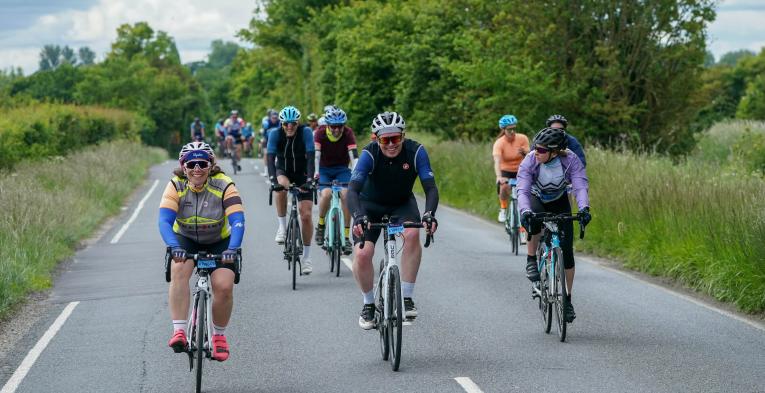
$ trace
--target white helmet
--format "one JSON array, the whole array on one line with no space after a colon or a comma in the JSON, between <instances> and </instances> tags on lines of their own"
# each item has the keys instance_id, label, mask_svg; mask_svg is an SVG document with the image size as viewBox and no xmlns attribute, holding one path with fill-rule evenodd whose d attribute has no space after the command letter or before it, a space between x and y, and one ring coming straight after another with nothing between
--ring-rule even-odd
<instances>
[{"instance_id":1,"label":"white helmet","mask_svg":"<svg viewBox=\"0 0 765 393\"><path fill-rule=\"evenodd\" d=\"M325 116L321 116L318 120L318 126L326 126L327 124Z\"/></svg>"},{"instance_id":2,"label":"white helmet","mask_svg":"<svg viewBox=\"0 0 765 393\"><path fill-rule=\"evenodd\" d=\"M406 126L403 117L395 112L384 112L379 114L374 118L371 127L374 134L379 135L396 132L399 133L404 131Z\"/></svg>"},{"instance_id":3,"label":"white helmet","mask_svg":"<svg viewBox=\"0 0 765 393\"><path fill-rule=\"evenodd\" d=\"M214 163L215 161L215 155L213 150L210 145L204 142L190 142L182 147L179 156L179 160L182 164L188 154L197 151L201 151L205 153L210 157L210 161Z\"/></svg>"}]
</instances>

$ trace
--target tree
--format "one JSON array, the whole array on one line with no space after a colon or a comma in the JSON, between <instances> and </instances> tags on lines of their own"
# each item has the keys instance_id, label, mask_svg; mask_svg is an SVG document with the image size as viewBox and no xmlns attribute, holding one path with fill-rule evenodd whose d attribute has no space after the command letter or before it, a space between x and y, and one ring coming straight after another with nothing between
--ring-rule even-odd
<instances>
[{"instance_id":1,"label":"tree","mask_svg":"<svg viewBox=\"0 0 765 393\"><path fill-rule=\"evenodd\" d=\"M77 61L77 58L74 50L68 46L64 46L61 51L61 63L66 63L72 65L76 65Z\"/></svg>"},{"instance_id":2,"label":"tree","mask_svg":"<svg viewBox=\"0 0 765 393\"><path fill-rule=\"evenodd\" d=\"M722 55L718 63L719 64L730 66L732 67L737 65L740 60L750 57L752 57L756 54L750 50L744 49L728 52Z\"/></svg>"},{"instance_id":3,"label":"tree","mask_svg":"<svg viewBox=\"0 0 765 393\"><path fill-rule=\"evenodd\" d=\"M225 42L221 40L214 40L211 44L211 52L208 56L207 64L212 68L220 69L231 64L241 48L235 42Z\"/></svg>"},{"instance_id":4,"label":"tree","mask_svg":"<svg viewBox=\"0 0 765 393\"><path fill-rule=\"evenodd\" d=\"M40 53L39 69L42 71L51 70L56 68L60 65L61 61L61 50L60 46L56 45L45 45Z\"/></svg>"},{"instance_id":5,"label":"tree","mask_svg":"<svg viewBox=\"0 0 765 393\"><path fill-rule=\"evenodd\" d=\"M111 46L112 49L107 58L122 58L130 60L136 57L141 57L146 59L155 66L180 65L180 58L174 40L167 33L160 31L156 32L145 22L139 22L133 25L127 24L121 25L117 30L117 39Z\"/></svg>"},{"instance_id":6,"label":"tree","mask_svg":"<svg viewBox=\"0 0 765 393\"><path fill-rule=\"evenodd\" d=\"M94 64L95 59L96 55L88 46L79 47L78 54L80 65L90 65Z\"/></svg>"},{"instance_id":7,"label":"tree","mask_svg":"<svg viewBox=\"0 0 765 393\"><path fill-rule=\"evenodd\" d=\"M705 55L704 64L705 67L710 67L714 65L715 65L715 59L714 55L711 51L707 50Z\"/></svg>"}]
</instances>

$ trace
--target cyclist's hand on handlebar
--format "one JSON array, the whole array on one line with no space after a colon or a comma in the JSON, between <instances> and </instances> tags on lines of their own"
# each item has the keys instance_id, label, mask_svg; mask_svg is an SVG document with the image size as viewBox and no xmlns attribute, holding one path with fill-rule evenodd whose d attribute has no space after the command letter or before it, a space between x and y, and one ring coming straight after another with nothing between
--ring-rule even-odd
<instances>
[{"instance_id":1,"label":"cyclist's hand on handlebar","mask_svg":"<svg viewBox=\"0 0 765 393\"><path fill-rule=\"evenodd\" d=\"M525 211L521 213L520 221L521 225L525 228L528 233L531 233L531 220L533 213L529 210L525 210Z\"/></svg>"},{"instance_id":2,"label":"cyclist's hand on handlebar","mask_svg":"<svg viewBox=\"0 0 765 393\"><path fill-rule=\"evenodd\" d=\"M271 181L271 187L272 191L276 191L276 192L280 191L284 191L285 189L282 185L277 182L275 178L274 177Z\"/></svg>"},{"instance_id":3,"label":"cyclist's hand on handlebar","mask_svg":"<svg viewBox=\"0 0 765 393\"><path fill-rule=\"evenodd\" d=\"M508 180L507 179L507 178L500 176L498 176L496 182L501 185L506 184Z\"/></svg>"},{"instance_id":4,"label":"cyclist's hand on handlebar","mask_svg":"<svg viewBox=\"0 0 765 393\"><path fill-rule=\"evenodd\" d=\"M304 184L299 187L300 189L307 192L313 190L314 186L313 180L312 179L308 179Z\"/></svg>"},{"instance_id":5,"label":"cyclist's hand on handlebar","mask_svg":"<svg viewBox=\"0 0 765 393\"><path fill-rule=\"evenodd\" d=\"M223 263L233 263L237 256L237 250L235 249L227 249L221 254L223 258L221 258Z\"/></svg>"},{"instance_id":6,"label":"cyclist's hand on handlebar","mask_svg":"<svg viewBox=\"0 0 765 393\"><path fill-rule=\"evenodd\" d=\"M363 237L365 231L369 225L369 221L367 215L359 215L354 217L353 222L353 234L358 238Z\"/></svg>"},{"instance_id":7,"label":"cyclist's hand on handlebar","mask_svg":"<svg viewBox=\"0 0 765 393\"><path fill-rule=\"evenodd\" d=\"M589 210L589 207L585 207L579 211L580 221L583 226L586 226L591 221L592 217Z\"/></svg>"},{"instance_id":8,"label":"cyclist's hand on handlebar","mask_svg":"<svg viewBox=\"0 0 765 393\"><path fill-rule=\"evenodd\" d=\"M178 263L186 262L187 256L186 250L180 247L173 247L171 250L172 257L175 262Z\"/></svg>"},{"instance_id":9,"label":"cyclist's hand on handlebar","mask_svg":"<svg viewBox=\"0 0 765 393\"><path fill-rule=\"evenodd\" d=\"M436 231L438 226L438 222L431 212L425 212L422 217L422 221L423 227L428 235L433 235Z\"/></svg>"}]
</instances>

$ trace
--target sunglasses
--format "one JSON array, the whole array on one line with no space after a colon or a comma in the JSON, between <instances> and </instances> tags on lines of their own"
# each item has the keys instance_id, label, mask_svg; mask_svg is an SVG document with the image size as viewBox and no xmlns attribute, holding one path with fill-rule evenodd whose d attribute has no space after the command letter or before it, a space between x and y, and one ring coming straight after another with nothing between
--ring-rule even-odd
<instances>
[{"instance_id":1,"label":"sunglasses","mask_svg":"<svg viewBox=\"0 0 765 393\"><path fill-rule=\"evenodd\" d=\"M335 131L339 131L343 129L345 127L341 125L332 125L330 126L329 126L331 130Z\"/></svg>"},{"instance_id":2,"label":"sunglasses","mask_svg":"<svg viewBox=\"0 0 765 393\"><path fill-rule=\"evenodd\" d=\"M284 122L284 125L287 126L293 126L297 125L297 122Z\"/></svg>"},{"instance_id":3,"label":"sunglasses","mask_svg":"<svg viewBox=\"0 0 765 393\"><path fill-rule=\"evenodd\" d=\"M401 142L403 138L401 134L396 134L398 135L386 136L381 136L377 138L378 142L382 145L393 144L397 144Z\"/></svg>"},{"instance_id":4,"label":"sunglasses","mask_svg":"<svg viewBox=\"0 0 765 393\"><path fill-rule=\"evenodd\" d=\"M198 166L200 169L204 169L208 168L211 164L210 162L206 161L188 161L184 163L185 168L189 169L193 169Z\"/></svg>"},{"instance_id":5,"label":"sunglasses","mask_svg":"<svg viewBox=\"0 0 765 393\"><path fill-rule=\"evenodd\" d=\"M550 149L544 147L538 146L536 148L535 146L535 151L540 154L545 154L551 151Z\"/></svg>"},{"instance_id":6,"label":"sunglasses","mask_svg":"<svg viewBox=\"0 0 765 393\"><path fill-rule=\"evenodd\" d=\"M516 127L515 127L508 126L504 128L504 131L510 132L514 132L516 129Z\"/></svg>"}]
</instances>

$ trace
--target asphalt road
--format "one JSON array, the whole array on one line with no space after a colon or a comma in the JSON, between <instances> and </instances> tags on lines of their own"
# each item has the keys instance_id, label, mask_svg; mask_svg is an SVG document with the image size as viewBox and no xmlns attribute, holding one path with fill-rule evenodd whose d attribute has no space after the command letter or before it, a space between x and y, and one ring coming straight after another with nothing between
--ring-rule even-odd
<instances>
[{"instance_id":1,"label":"asphalt road","mask_svg":"<svg viewBox=\"0 0 765 393\"><path fill-rule=\"evenodd\" d=\"M205 392L463 392L467 389L454 378L469 378L483 392L765 392L765 331L626 275L579 259L574 292L577 319L569 328L567 342L561 344L554 334L545 334L524 273L525 256L512 257L501 227L443 207L438 215L441 226L434 247L425 250L415 297L421 316L405 330L401 371L392 373L388 363L381 361L376 331L363 331L356 325L362 299L348 268L344 264L339 279L329 272L328 258L317 249L313 249L314 274L298 278L298 290L291 290L291 277L273 240L276 224L274 209L267 205L267 185L253 167L262 161L245 160L243 173L234 177L247 209L242 282L235 288L234 316L227 330L232 354L227 363L205 362ZM172 166L169 162L153 168L149 178L124 213L95 244L78 252L66 271L57 279L46 312L5 359L0 359L0 386L12 392L7 380L64 309L79 301L17 386L16 392L193 392L195 375L189 372L187 356L175 354L166 346L172 330L167 307L167 289L162 270L164 247L157 230L157 207ZM116 244L112 241L157 179L159 183Z\"/></svg>"}]
</instances>

